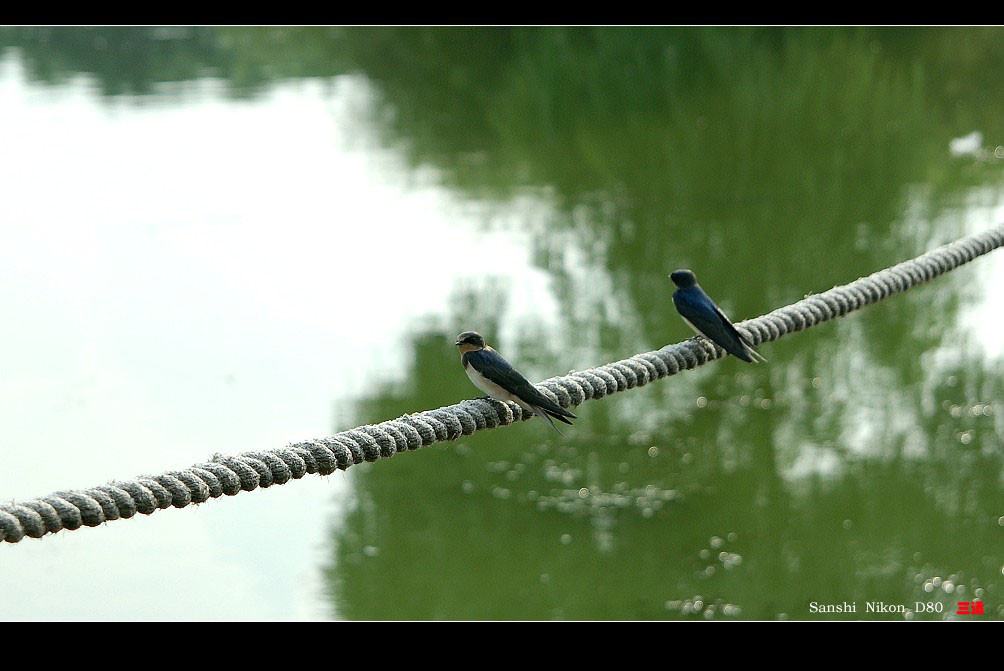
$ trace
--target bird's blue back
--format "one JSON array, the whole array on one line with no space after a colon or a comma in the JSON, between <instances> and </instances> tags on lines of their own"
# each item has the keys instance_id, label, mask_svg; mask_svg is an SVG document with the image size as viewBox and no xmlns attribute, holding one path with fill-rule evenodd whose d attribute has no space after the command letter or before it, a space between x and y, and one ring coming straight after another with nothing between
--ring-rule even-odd
<instances>
[{"instance_id":1,"label":"bird's blue back","mask_svg":"<svg viewBox=\"0 0 1004 671\"><path fill-rule=\"evenodd\" d=\"M692 315L700 317L714 315L720 312L717 306L703 290L697 285L684 288L678 288L672 296L674 303L681 314L689 319Z\"/></svg>"},{"instance_id":2,"label":"bird's blue back","mask_svg":"<svg viewBox=\"0 0 1004 671\"><path fill-rule=\"evenodd\" d=\"M699 285L695 284L691 286L678 288L672 296L675 305L679 313L704 335L730 353L745 361L752 361L744 340L725 315Z\"/></svg>"}]
</instances>

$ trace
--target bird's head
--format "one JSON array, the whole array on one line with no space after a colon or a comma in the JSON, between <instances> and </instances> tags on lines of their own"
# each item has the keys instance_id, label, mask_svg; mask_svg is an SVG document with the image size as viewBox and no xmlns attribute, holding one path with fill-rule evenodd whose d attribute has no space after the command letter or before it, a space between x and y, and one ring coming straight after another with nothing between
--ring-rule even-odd
<instances>
[{"instance_id":1,"label":"bird's head","mask_svg":"<svg viewBox=\"0 0 1004 671\"><path fill-rule=\"evenodd\" d=\"M684 288L693 286L697 284L696 276L690 269L678 269L669 275L670 279L679 287Z\"/></svg>"},{"instance_id":2,"label":"bird's head","mask_svg":"<svg viewBox=\"0 0 1004 671\"><path fill-rule=\"evenodd\" d=\"M484 338L479 333L472 331L466 331L458 335L455 345L460 348L461 352L473 351L483 349L486 345Z\"/></svg>"}]
</instances>

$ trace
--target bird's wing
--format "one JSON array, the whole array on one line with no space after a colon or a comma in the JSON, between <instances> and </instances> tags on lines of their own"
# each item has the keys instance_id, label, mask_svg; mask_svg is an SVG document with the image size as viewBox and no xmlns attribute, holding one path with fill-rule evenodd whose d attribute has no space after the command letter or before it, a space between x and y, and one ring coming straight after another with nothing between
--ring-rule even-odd
<instances>
[{"instance_id":1,"label":"bird's wing","mask_svg":"<svg viewBox=\"0 0 1004 671\"><path fill-rule=\"evenodd\" d=\"M468 353L468 361L472 367L486 378L502 387L528 404L537 406L558 417L570 417L575 418L575 416L552 401L539 391L506 360L497 352L489 347L485 349Z\"/></svg>"},{"instance_id":2,"label":"bird's wing","mask_svg":"<svg viewBox=\"0 0 1004 671\"><path fill-rule=\"evenodd\" d=\"M717 335L724 329L727 333L731 333L727 327L732 325L711 299L704 296L694 297L677 291L672 297L679 313L703 333L708 336Z\"/></svg>"},{"instance_id":3,"label":"bird's wing","mask_svg":"<svg viewBox=\"0 0 1004 671\"><path fill-rule=\"evenodd\" d=\"M723 322L724 328L732 334L745 349L746 353L753 359L765 364L767 360L755 350L753 343L745 336L735 328L730 319L716 306L714 306L717 314Z\"/></svg>"},{"instance_id":4,"label":"bird's wing","mask_svg":"<svg viewBox=\"0 0 1004 671\"><path fill-rule=\"evenodd\" d=\"M678 292L673 294L673 299L679 313L689 321L704 335L725 349L730 353L745 360L748 356L746 343L727 317L706 294L695 296L684 294Z\"/></svg>"},{"instance_id":5,"label":"bird's wing","mask_svg":"<svg viewBox=\"0 0 1004 671\"><path fill-rule=\"evenodd\" d=\"M470 352L466 355L468 363L486 378L502 387L511 393L515 393L519 389L525 386L530 386L529 381L523 376L506 360L494 350L486 348L484 349Z\"/></svg>"},{"instance_id":6,"label":"bird's wing","mask_svg":"<svg viewBox=\"0 0 1004 671\"><path fill-rule=\"evenodd\" d=\"M747 340L735 327L731 321L721 310L718 306L712 303L715 312L720 319L724 328L737 339L744 344L750 347L750 343Z\"/></svg>"}]
</instances>

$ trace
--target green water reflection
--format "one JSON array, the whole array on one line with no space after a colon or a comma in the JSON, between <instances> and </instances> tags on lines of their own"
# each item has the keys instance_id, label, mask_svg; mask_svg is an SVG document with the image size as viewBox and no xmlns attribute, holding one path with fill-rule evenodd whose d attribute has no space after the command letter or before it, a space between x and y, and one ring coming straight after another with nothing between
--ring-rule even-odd
<instances>
[{"instance_id":1,"label":"green water reflection","mask_svg":"<svg viewBox=\"0 0 1004 671\"><path fill-rule=\"evenodd\" d=\"M476 327L510 358L543 375L595 365L690 336L669 303L668 270L689 265L735 318L749 317L902 260L967 232L974 209L1000 207L1004 197L1004 161L992 151L1004 141L1004 31L991 29L400 29L57 30L10 29L0 32L0 45L19 48L35 77L56 83L78 71L93 73L106 94L150 92L162 83L217 76L238 96L253 95L278 79L362 73L372 82L382 112L373 120L383 141L472 201L503 207L517 197L534 197L550 207L546 222L530 222L539 264L552 274L563 309L557 331L498 342L499 314L491 306L520 300L503 289L457 294L452 313L414 330L408 383L375 389L337 428L372 422L476 395L450 347L456 332ZM945 618L960 600L984 599L987 618L1001 618L1004 551L1002 464L1004 372L959 321L963 305L981 295L978 271L966 268L886 304L766 347L767 366L750 367L733 360L581 408L576 426L560 439L537 421L355 469L356 504L333 531L326 576L332 611L346 618L726 618L903 617L866 613L866 603L940 603L942 610L915 618ZM617 318L583 300L591 282L570 270L567 241L607 275L621 306ZM949 140L980 129L990 153L951 158ZM809 610L809 602L857 604L857 613L820 615Z\"/></svg>"}]
</instances>

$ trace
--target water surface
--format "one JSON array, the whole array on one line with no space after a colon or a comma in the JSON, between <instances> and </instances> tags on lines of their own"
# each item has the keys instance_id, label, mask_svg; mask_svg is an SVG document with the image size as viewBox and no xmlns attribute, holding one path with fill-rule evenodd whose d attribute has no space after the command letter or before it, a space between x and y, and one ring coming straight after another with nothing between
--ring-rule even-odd
<instances>
[{"instance_id":1,"label":"water surface","mask_svg":"<svg viewBox=\"0 0 1004 671\"><path fill-rule=\"evenodd\" d=\"M262 450L478 395L456 362L455 333L475 328L532 379L593 366L690 337L671 305L668 272L686 265L736 320L755 316L1004 221L1002 34L999 29L53 29L0 29L0 287L6 326L0 333L0 441L5 457L0 493L12 500L187 466L217 453ZM0 567L25 578L5 591L4 619L585 619L980 618L956 614L958 601L984 600L986 619L1001 618L1004 561L1003 410L1004 260L992 254L929 284L848 317L763 347L765 367L730 359L582 407L563 439L537 420L319 478L0 548ZM854 613L815 613L812 604L856 604ZM869 613L868 602L925 611Z\"/></svg>"}]
</instances>

